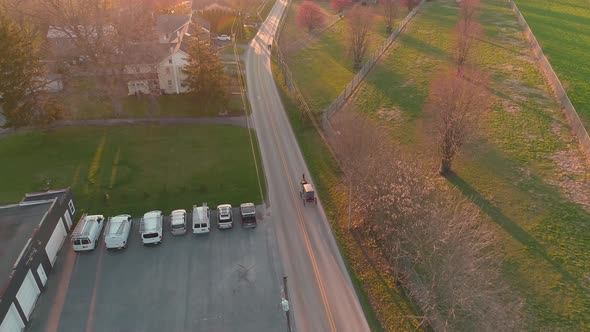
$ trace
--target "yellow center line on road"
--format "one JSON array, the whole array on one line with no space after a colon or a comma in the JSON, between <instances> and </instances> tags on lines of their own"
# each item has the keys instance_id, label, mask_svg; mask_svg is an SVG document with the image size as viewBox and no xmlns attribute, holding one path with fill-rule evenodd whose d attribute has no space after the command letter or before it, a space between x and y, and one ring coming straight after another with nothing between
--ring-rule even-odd
<instances>
[{"instance_id":1,"label":"yellow center line on road","mask_svg":"<svg viewBox=\"0 0 590 332\"><path fill-rule=\"evenodd\" d=\"M335 332L336 328L331 310L329 306L324 286L313 250L311 246L308 234L306 229L302 212L299 204L295 204L298 217L299 225L303 233L307 250L311 260L315 278L319 288L323 303L328 319L331 331ZM277 148L281 159L284 176L288 179L288 172L284 152L281 146L277 129L274 119L274 116L270 114L273 111L269 111L269 118L274 135ZM292 182L288 180L291 195L297 200L299 200Z\"/></svg>"}]
</instances>

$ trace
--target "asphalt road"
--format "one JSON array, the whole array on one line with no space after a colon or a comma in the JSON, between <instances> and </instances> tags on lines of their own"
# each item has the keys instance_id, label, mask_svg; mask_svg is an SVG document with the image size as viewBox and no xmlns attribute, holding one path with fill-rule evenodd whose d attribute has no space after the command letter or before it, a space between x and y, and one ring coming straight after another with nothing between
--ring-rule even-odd
<instances>
[{"instance_id":1,"label":"asphalt road","mask_svg":"<svg viewBox=\"0 0 590 332\"><path fill-rule=\"evenodd\" d=\"M40 297L33 312L31 325L27 331L145 332L156 331L180 332L191 331L286 331L286 320L279 304L281 297L281 278L278 271L273 225L268 219L260 220L256 229L244 229L240 226L238 217L234 222L234 229L218 231L216 221L211 223L211 233L195 235L189 232L180 236L172 236L169 231L169 222L165 223L163 243L155 246L142 246L136 219L129 235L128 247L122 250L106 251L102 237L98 248L90 252L74 253L68 238L57 259L56 268L49 277L47 288Z\"/></svg>"},{"instance_id":2,"label":"asphalt road","mask_svg":"<svg viewBox=\"0 0 590 332\"><path fill-rule=\"evenodd\" d=\"M258 137L267 183L268 192L267 209L274 223L283 271L288 277L288 289L297 331L353 331L357 332L369 330L365 317L345 267L321 204L304 206L299 196L299 182L304 172L309 182L313 183L280 99L279 94L271 73L270 54L268 48L277 29L279 19L287 4L286 0L277 0L268 17L251 43L246 58L246 75L249 99L253 110L252 118Z\"/></svg>"}]
</instances>

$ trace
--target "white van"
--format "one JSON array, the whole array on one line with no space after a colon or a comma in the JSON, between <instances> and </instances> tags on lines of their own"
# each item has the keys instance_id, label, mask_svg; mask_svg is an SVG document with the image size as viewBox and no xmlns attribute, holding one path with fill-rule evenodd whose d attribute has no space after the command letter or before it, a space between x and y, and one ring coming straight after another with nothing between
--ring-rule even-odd
<instances>
[{"instance_id":1,"label":"white van","mask_svg":"<svg viewBox=\"0 0 590 332\"><path fill-rule=\"evenodd\" d=\"M73 251L87 251L95 249L104 224L104 215L83 215L73 232L71 237L73 244Z\"/></svg>"},{"instance_id":2,"label":"white van","mask_svg":"<svg viewBox=\"0 0 590 332\"><path fill-rule=\"evenodd\" d=\"M140 233L142 240L143 244L158 244L162 242L162 222L163 216L161 211L156 210L148 212L144 215L140 222Z\"/></svg>"},{"instance_id":3,"label":"white van","mask_svg":"<svg viewBox=\"0 0 590 332\"><path fill-rule=\"evenodd\" d=\"M171 219L170 223L171 227L171 231L172 235L182 235L186 233L186 210L182 209L180 209L172 211L171 215Z\"/></svg>"},{"instance_id":4,"label":"white van","mask_svg":"<svg viewBox=\"0 0 590 332\"><path fill-rule=\"evenodd\" d=\"M204 205L200 206L193 205L193 213L192 217L193 227L193 234L210 233L210 210L206 203L202 203Z\"/></svg>"},{"instance_id":5,"label":"white van","mask_svg":"<svg viewBox=\"0 0 590 332\"><path fill-rule=\"evenodd\" d=\"M217 205L218 219L218 228L220 229L233 228L233 215L232 206L228 204L223 204L218 206Z\"/></svg>"},{"instance_id":6,"label":"white van","mask_svg":"<svg viewBox=\"0 0 590 332\"><path fill-rule=\"evenodd\" d=\"M132 225L132 220L131 216L127 214L123 214L109 218L105 231L105 243L106 249L119 249L126 248L129 235Z\"/></svg>"}]
</instances>

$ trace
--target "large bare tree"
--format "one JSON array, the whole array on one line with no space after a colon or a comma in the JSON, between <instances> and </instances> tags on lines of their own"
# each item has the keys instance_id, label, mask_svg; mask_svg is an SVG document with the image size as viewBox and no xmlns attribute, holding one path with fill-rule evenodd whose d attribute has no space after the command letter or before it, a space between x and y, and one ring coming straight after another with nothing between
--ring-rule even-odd
<instances>
[{"instance_id":1,"label":"large bare tree","mask_svg":"<svg viewBox=\"0 0 590 332\"><path fill-rule=\"evenodd\" d=\"M381 3L383 7L386 17L387 26L386 30L388 34L392 33L395 20L399 14L400 6L399 0L381 0Z\"/></svg>"},{"instance_id":2,"label":"large bare tree","mask_svg":"<svg viewBox=\"0 0 590 332\"><path fill-rule=\"evenodd\" d=\"M123 98L128 94L127 80L129 60L129 52L141 48L147 51L143 53L147 59L153 55L148 45L157 45L154 29L154 18L148 8L142 4L142 0L135 0L116 2L107 2L99 0L39 0L43 11L37 14L46 24L68 38L73 45L71 49L72 55L82 60L83 65L72 70L85 71L97 79L98 87L102 92L109 97L116 114L121 114L123 107ZM150 61L143 61L135 59L139 64L145 64Z\"/></svg>"},{"instance_id":3,"label":"large bare tree","mask_svg":"<svg viewBox=\"0 0 590 332\"><path fill-rule=\"evenodd\" d=\"M297 13L296 20L299 26L306 28L308 33L310 33L315 29L323 25L325 20L325 16L322 11L320 7L315 3L311 1L305 0L299 7Z\"/></svg>"},{"instance_id":4,"label":"large bare tree","mask_svg":"<svg viewBox=\"0 0 590 332\"><path fill-rule=\"evenodd\" d=\"M345 18L347 29L347 34L349 41L349 47L353 60L353 68L359 69L367 51L369 42L372 20L372 16L369 10L366 7L358 6L353 8Z\"/></svg>"},{"instance_id":5,"label":"large bare tree","mask_svg":"<svg viewBox=\"0 0 590 332\"><path fill-rule=\"evenodd\" d=\"M479 0L464 0L460 2L460 18L455 28L456 40L456 45L454 54L457 68L457 74L462 75L465 66L472 55L473 45L481 33L481 28L478 17L478 12L480 5Z\"/></svg>"},{"instance_id":6,"label":"large bare tree","mask_svg":"<svg viewBox=\"0 0 590 332\"><path fill-rule=\"evenodd\" d=\"M426 112L431 116L435 134L435 138L441 162L439 171L441 175L447 175L451 173L452 162L464 144L467 138L476 132L482 114L490 107L491 97L487 89L488 79L486 75L481 72L473 70L467 72L460 77L451 71L447 71L435 78L432 82L426 108Z\"/></svg>"},{"instance_id":7,"label":"large bare tree","mask_svg":"<svg viewBox=\"0 0 590 332\"><path fill-rule=\"evenodd\" d=\"M408 292L423 314L423 320L435 331L465 330L470 331L501 331L514 330L520 327L520 303L503 281L501 273L501 252L493 231L482 219L476 206L464 200L458 192L444 187L428 176L428 172L393 144L385 129L360 115L350 115L343 112L336 115L333 123L336 133L331 138L331 143L346 172L355 173L355 212L357 231L374 240L378 249L392 266L396 279Z\"/></svg>"}]
</instances>

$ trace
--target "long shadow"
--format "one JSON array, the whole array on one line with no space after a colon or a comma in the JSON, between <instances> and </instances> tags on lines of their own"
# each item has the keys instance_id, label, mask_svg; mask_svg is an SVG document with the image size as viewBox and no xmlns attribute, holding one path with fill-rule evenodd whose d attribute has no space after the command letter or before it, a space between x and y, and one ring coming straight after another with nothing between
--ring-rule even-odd
<instances>
[{"instance_id":1,"label":"long shadow","mask_svg":"<svg viewBox=\"0 0 590 332\"><path fill-rule=\"evenodd\" d=\"M442 58L447 58L451 56L445 51L431 45L409 34L404 34L406 35L401 36L399 42L401 46L411 47L417 50L421 53Z\"/></svg>"},{"instance_id":2,"label":"long shadow","mask_svg":"<svg viewBox=\"0 0 590 332\"><path fill-rule=\"evenodd\" d=\"M496 206L485 198L474 188L459 176L455 174L446 178L452 184L469 199L480 208L480 210L490 217L495 223L499 225L516 240L528 249L528 251L546 260L555 270L561 274L566 281L576 284L580 288L581 286L580 282L568 272L564 270L563 266L552 258L538 241L508 217Z\"/></svg>"}]
</instances>

